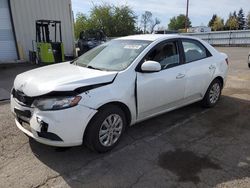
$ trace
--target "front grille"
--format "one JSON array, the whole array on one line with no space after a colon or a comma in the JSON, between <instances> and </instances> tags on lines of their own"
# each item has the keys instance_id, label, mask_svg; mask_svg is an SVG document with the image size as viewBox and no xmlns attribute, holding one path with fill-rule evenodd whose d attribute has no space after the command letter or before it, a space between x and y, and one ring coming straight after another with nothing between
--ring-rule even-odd
<instances>
[{"instance_id":1,"label":"front grille","mask_svg":"<svg viewBox=\"0 0 250 188\"><path fill-rule=\"evenodd\" d=\"M14 108L14 112L18 115L17 116L27 117L25 118L31 118L31 111L27 110L25 110L23 111L16 108Z\"/></svg>"},{"instance_id":2,"label":"front grille","mask_svg":"<svg viewBox=\"0 0 250 188\"><path fill-rule=\"evenodd\" d=\"M20 102L24 104L24 105L31 106L34 100L34 97L30 97L25 95L23 92L16 90L13 88L12 90L12 94L14 98L15 98Z\"/></svg>"}]
</instances>

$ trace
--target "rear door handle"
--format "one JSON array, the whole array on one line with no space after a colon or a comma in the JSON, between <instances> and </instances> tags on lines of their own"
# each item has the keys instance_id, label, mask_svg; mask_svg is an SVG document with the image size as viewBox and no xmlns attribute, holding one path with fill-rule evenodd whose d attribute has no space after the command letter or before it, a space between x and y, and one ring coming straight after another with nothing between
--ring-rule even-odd
<instances>
[{"instance_id":1,"label":"rear door handle","mask_svg":"<svg viewBox=\"0 0 250 188\"><path fill-rule=\"evenodd\" d=\"M215 66L214 65L210 65L209 68L210 70L215 69Z\"/></svg>"},{"instance_id":2,"label":"rear door handle","mask_svg":"<svg viewBox=\"0 0 250 188\"><path fill-rule=\"evenodd\" d=\"M176 79L180 79L186 76L184 75L186 74L183 74L179 73L176 77Z\"/></svg>"}]
</instances>

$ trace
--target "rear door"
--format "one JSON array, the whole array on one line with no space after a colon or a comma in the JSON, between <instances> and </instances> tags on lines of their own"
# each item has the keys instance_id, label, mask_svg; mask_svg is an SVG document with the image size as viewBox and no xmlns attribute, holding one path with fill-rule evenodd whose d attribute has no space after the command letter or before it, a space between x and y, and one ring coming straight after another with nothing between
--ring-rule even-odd
<instances>
[{"instance_id":1,"label":"rear door","mask_svg":"<svg viewBox=\"0 0 250 188\"><path fill-rule=\"evenodd\" d=\"M213 77L216 68L215 63L211 54L202 43L197 40L191 39L182 39L182 44L184 52L185 65L187 81L186 80L185 95L185 101L188 102L202 98L204 93L209 85Z\"/></svg>"}]
</instances>

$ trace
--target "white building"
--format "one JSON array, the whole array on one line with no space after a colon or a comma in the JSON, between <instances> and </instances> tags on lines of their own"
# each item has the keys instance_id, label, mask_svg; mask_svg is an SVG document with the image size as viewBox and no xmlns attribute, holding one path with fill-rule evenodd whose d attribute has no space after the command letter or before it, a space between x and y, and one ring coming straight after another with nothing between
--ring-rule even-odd
<instances>
[{"instance_id":1,"label":"white building","mask_svg":"<svg viewBox=\"0 0 250 188\"><path fill-rule=\"evenodd\" d=\"M74 41L73 18L71 0L0 0L0 63L13 62L20 60L29 61L29 50L32 50L32 41L35 41L36 37L35 26L35 21L40 19L51 20L57 20L61 21L62 31L62 39L64 46L65 55L70 56L74 56Z\"/></svg>"},{"instance_id":2,"label":"white building","mask_svg":"<svg viewBox=\"0 0 250 188\"><path fill-rule=\"evenodd\" d=\"M192 27L188 28L188 32L193 33L207 32L211 32L211 27L203 26L198 26L196 27Z\"/></svg>"}]
</instances>

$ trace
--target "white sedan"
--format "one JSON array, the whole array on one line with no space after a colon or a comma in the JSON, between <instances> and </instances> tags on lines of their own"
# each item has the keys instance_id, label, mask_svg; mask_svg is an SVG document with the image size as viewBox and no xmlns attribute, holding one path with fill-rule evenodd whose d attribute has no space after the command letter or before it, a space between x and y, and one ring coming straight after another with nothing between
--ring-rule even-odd
<instances>
[{"instance_id":1,"label":"white sedan","mask_svg":"<svg viewBox=\"0 0 250 188\"><path fill-rule=\"evenodd\" d=\"M207 107L212 107L218 102L222 89L225 84L228 67L227 55L219 52L202 40L186 36L172 35L158 35L136 35L116 39L92 49L74 61L53 65L32 70L18 75L15 80L11 96L11 109L14 115L17 127L27 135L44 144L55 146L75 146L83 143L95 151L104 152L111 150L119 141L126 127L152 117L198 101Z\"/></svg>"}]
</instances>

